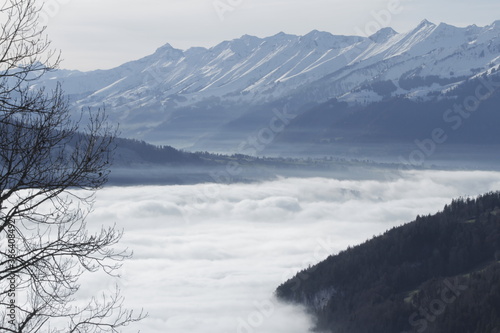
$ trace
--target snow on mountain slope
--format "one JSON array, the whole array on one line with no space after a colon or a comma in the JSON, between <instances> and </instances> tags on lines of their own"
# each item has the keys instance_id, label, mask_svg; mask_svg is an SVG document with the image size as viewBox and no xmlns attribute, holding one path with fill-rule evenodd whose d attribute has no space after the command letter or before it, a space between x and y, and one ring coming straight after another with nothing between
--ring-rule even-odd
<instances>
[{"instance_id":1,"label":"snow on mountain slope","mask_svg":"<svg viewBox=\"0 0 500 333\"><path fill-rule=\"evenodd\" d=\"M322 80L315 84L316 98L322 100L330 98L334 96L347 101L370 102L378 100L382 97L373 94L374 98L357 100L353 94L358 95L360 86L367 86L366 82L392 81L397 88L392 95L406 95L410 97L417 96L413 90L423 86L405 87L402 83L411 79L435 77L437 85L427 89L427 93L434 91L439 92L446 88L448 84L459 82L479 72L498 64L500 51L500 24L494 24L481 29L475 26L459 28L443 24L437 26L427 21L423 21L418 27L408 33L392 35L386 42L378 43L363 41L353 47L359 52L355 57L351 54L352 59L349 66L327 76Z\"/></svg>"},{"instance_id":2,"label":"snow on mountain slope","mask_svg":"<svg viewBox=\"0 0 500 333\"><path fill-rule=\"evenodd\" d=\"M500 64L500 20L486 27L471 26L460 28L441 23L437 25L424 20L414 29L405 33L398 33L386 27L370 37L336 36L326 32L313 31L303 37L281 33L264 39L247 35L238 39L223 42L209 49L196 47L183 51L166 44L151 55L110 70L89 72L57 71L38 84L50 87L60 81L75 107L99 107L105 105L112 118L122 122L122 129L133 129L135 136L159 125L177 121L186 117L186 110L197 110L209 113L219 120L213 122L214 128L238 118L248 107L283 101L293 96L296 110L307 103L316 103L335 98L355 103L367 103L381 99L387 95L405 95L411 98L425 98L428 93L441 91L458 82ZM377 91L372 84L389 81L395 86L389 92ZM433 84L418 82L429 77L435 78Z\"/></svg>"}]
</instances>

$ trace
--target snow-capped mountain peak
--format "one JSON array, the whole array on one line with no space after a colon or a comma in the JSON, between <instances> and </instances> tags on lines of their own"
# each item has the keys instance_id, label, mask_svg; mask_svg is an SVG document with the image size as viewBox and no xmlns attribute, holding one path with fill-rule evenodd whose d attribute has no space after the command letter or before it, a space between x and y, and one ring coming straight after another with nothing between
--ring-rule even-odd
<instances>
[{"instance_id":1,"label":"snow-capped mountain peak","mask_svg":"<svg viewBox=\"0 0 500 333\"><path fill-rule=\"evenodd\" d=\"M417 27L417 29L418 29L423 26L435 26L435 24L426 19L423 19L419 24Z\"/></svg>"},{"instance_id":2,"label":"snow-capped mountain peak","mask_svg":"<svg viewBox=\"0 0 500 333\"><path fill-rule=\"evenodd\" d=\"M387 42L387 40L394 36L398 34L396 31L389 27L385 27L387 28L383 28L374 34L369 37L369 39L376 43L383 43Z\"/></svg>"},{"instance_id":3,"label":"snow-capped mountain peak","mask_svg":"<svg viewBox=\"0 0 500 333\"><path fill-rule=\"evenodd\" d=\"M499 28L500 26L500 20L497 20L493 22L490 26L491 27L495 28Z\"/></svg>"},{"instance_id":4,"label":"snow-capped mountain peak","mask_svg":"<svg viewBox=\"0 0 500 333\"><path fill-rule=\"evenodd\" d=\"M154 55L167 58L178 58L183 56L183 51L178 49L176 49L173 47L168 43L159 48L155 51Z\"/></svg>"},{"instance_id":5,"label":"snow-capped mountain peak","mask_svg":"<svg viewBox=\"0 0 500 333\"><path fill-rule=\"evenodd\" d=\"M352 103L367 103L396 95L411 98L426 98L476 74L490 72L500 64L500 20L485 27L472 26L460 28L442 23L438 25L425 20L408 32L398 33L391 28L384 28L369 37L335 35L315 30L303 36L280 33L264 38L247 35L221 43L210 48L194 47L185 51L173 48L170 43L158 48L154 54L107 71L82 72L62 71L51 74L49 79L39 83L50 87L60 80L76 108L106 105L111 115L122 123L122 128L153 128L172 119L182 118L187 109L203 110L217 119L229 121L245 110L254 107L263 107L268 104L279 105L293 99L294 109L300 109L302 105L321 102L334 98ZM378 82L386 82L387 89L374 89Z\"/></svg>"}]
</instances>

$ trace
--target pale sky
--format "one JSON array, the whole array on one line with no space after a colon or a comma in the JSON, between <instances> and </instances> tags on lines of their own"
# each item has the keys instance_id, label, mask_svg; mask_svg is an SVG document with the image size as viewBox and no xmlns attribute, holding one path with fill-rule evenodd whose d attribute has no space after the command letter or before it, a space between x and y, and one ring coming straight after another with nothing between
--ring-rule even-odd
<instances>
[{"instance_id":1,"label":"pale sky","mask_svg":"<svg viewBox=\"0 0 500 333\"><path fill-rule=\"evenodd\" d=\"M500 1L496 0L334 0L143 0L139 1L123 0L46 0L46 7L41 16L42 23L48 26L47 32L54 48L61 50L64 59L61 68L82 70L105 69L115 67L125 62L138 59L152 53L159 47L167 43L182 50L194 46L211 47L223 41L237 38L245 34L266 37L282 31L291 34L304 35L314 29L342 35L366 35L376 28L390 26L399 32L409 31L425 18L436 24L442 22L458 26L476 25L485 26L500 18Z\"/></svg>"}]
</instances>

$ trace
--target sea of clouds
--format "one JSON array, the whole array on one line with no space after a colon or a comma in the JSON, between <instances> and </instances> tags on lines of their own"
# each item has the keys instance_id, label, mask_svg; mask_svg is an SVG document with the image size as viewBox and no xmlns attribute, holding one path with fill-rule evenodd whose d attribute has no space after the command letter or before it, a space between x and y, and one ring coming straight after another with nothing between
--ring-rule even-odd
<instances>
[{"instance_id":1,"label":"sea of clouds","mask_svg":"<svg viewBox=\"0 0 500 333\"><path fill-rule=\"evenodd\" d=\"M494 190L500 190L500 172L481 172L411 171L388 180L340 180L321 178L291 178L253 184L125 187L108 187L98 192L94 211L88 218L89 226L116 225L125 232L119 246L133 250L134 256L123 265L118 283L129 307L148 311L149 317L141 322L127 327L123 332L174 333L306 333L314 322L300 307L280 303L272 296L275 288L298 271L346 248L360 243L391 228L413 220L418 215L436 213L454 198L462 196L473 196ZM117 280L98 274L90 274L82 280L82 294L91 294L114 285Z\"/></svg>"}]
</instances>

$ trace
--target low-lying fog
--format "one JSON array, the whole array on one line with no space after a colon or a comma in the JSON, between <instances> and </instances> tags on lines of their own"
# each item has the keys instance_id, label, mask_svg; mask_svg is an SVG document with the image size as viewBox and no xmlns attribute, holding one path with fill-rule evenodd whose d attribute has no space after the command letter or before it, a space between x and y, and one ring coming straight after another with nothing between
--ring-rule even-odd
<instances>
[{"instance_id":1,"label":"low-lying fog","mask_svg":"<svg viewBox=\"0 0 500 333\"><path fill-rule=\"evenodd\" d=\"M126 328L123 332L165 333L219 333L223 332L252 333L305 333L312 324L311 320L300 308L278 303L273 297L273 292L278 285L301 269L318 262L350 245L355 245L394 226L413 220L417 216L437 212L454 197L473 196L500 188L500 172L446 172L424 171L405 173L395 180L358 180L354 181L319 178L297 179L283 179L257 184L125 187L109 187L98 192L95 210L88 219L90 225L116 224L126 230L120 245L134 250L134 257L123 265L119 282L128 307L145 309L150 317ZM91 294L97 290L113 285L115 280L91 273L83 282L85 291Z\"/></svg>"}]
</instances>

